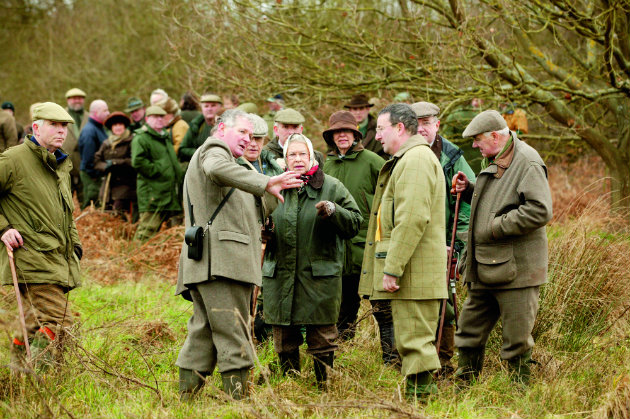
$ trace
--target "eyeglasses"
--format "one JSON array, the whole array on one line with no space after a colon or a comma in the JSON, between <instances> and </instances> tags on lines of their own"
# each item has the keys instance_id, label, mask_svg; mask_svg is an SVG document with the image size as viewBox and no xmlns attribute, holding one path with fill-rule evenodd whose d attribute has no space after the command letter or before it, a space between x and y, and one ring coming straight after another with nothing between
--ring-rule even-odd
<instances>
[{"instance_id":1,"label":"eyeglasses","mask_svg":"<svg viewBox=\"0 0 630 419\"><path fill-rule=\"evenodd\" d=\"M380 133L380 132L384 131L385 128L393 126L391 124L390 125L383 127L377 126L376 129L376 133Z\"/></svg>"},{"instance_id":2,"label":"eyeglasses","mask_svg":"<svg viewBox=\"0 0 630 419\"><path fill-rule=\"evenodd\" d=\"M307 152L303 152L297 153L293 152L287 154L287 159L290 160L295 160L298 156L303 160L307 160L309 155Z\"/></svg>"}]
</instances>

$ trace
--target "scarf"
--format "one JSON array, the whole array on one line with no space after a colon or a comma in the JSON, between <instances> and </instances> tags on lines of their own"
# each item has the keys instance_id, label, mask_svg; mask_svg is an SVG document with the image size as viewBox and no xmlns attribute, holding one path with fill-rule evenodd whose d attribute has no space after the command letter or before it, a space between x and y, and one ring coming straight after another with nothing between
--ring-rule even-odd
<instances>
[{"instance_id":1,"label":"scarf","mask_svg":"<svg viewBox=\"0 0 630 419\"><path fill-rule=\"evenodd\" d=\"M111 147L112 151L116 146L122 139L127 138L130 134L129 130L125 128L125 131L119 136L117 136L113 134L108 138L110 142Z\"/></svg>"}]
</instances>

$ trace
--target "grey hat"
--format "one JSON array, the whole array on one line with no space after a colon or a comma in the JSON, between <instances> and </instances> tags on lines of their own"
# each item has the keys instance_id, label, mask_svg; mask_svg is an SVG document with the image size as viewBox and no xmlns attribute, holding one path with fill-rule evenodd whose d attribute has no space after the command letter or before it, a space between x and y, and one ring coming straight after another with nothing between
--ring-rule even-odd
<instances>
[{"instance_id":1,"label":"grey hat","mask_svg":"<svg viewBox=\"0 0 630 419\"><path fill-rule=\"evenodd\" d=\"M422 118L432 116L438 116L440 112L440 108L436 105L432 103L428 102L417 102L411 105L412 110L416 113L417 118Z\"/></svg>"},{"instance_id":2,"label":"grey hat","mask_svg":"<svg viewBox=\"0 0 630 419\"><path fill-rule=\"evenodd\" d=\"M253 137L264 137L268 135L268 126L266 121L261 117L253 113L249 113L248 116L253 124Z\"/></svg>"},{"instance_id":3,"label":"grey hat","mask_svg":"<svg viewBox=\"0 0 630 419\"><path fill-rule=\"evenodd\" d=\"M277 122L285 124L295 124L300 125L304 123L305 119L301 113L291 108L287 108L277 112L275 116L274 122Z\"/></svg>"},{"instance_id":4,"label":"grey hat","mask_svg":"<svg viewBox=\"0 0 630 419\"><path fill-rule=\"evenodd\" d=\"M506 121L503 118L500 113L495 110L486 110L474 117L463 132L462 137L473 137L479 134L501 130L507 127Z\"/></svg>"}]
</instances>

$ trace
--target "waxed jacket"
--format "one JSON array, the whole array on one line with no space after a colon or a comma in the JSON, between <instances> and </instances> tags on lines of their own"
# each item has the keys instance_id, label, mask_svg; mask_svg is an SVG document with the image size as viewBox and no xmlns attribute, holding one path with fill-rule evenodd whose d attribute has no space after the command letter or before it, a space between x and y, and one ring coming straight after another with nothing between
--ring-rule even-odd
<instances>
[{"instance_id":1,"label":"waxed jacket","mask_svg":"<svg viewBox=\"0 0 630 419\"><path fill-rule=\"evenodd\" d=\"M343 156L337 153L337 148L328 154L324 168L325 173L341 181L353 197L361 212L363 219L359 233L350 240L346 240L346 249L344 265L344 275L356 274L360 273L373 198L379 172L385 161L375 153L364 149L361 143L357 143Z\"/></svg>"},{"instance_id":2,"label":"waxed jacket","mask_svg":"<svg viewBox=\"0 0 630 419\"><path fill-rule=\"evenodd\" d=\"M27 250L21 248L14 251L14 256L18 278L20 283L57 284L69 290L80 285L79 260L74 249L81 246L75 223L72 216L74 208L70 184L70 171L73 163L61 149L55 154L62 159L57 161L56 156L32 141L29 136L23 143L0 154L0 230L15 228L21 235ZM12 277L7 253L4 251L0 253L0 269L3 284L12 284Z\"/></svg>"},{"instance_id":3,"label":"waxed jacket","mask_svg":"<svg viewBox=\"0 0 630 419\"><path fill-rule=\"evenodd\" d=\"M89 176L94 177L100 176L100 173L94 169L94 155L101 145L108 137L103 125L92 118L88 116L88 121L81 131L78 142L80 155L81 155L81 165L80 170L86 172Z\"/></svg>"},{"instance_id":4,"label":"waxed jacket","mask_svg":"<svg viewBox=\"0 0 630 419\"><path fill-rule=\"evenodd\" d=\"M362 219L359 209L351 195L339 180L324 174L320 167L316 173L312 182L298 190L294 189L282 191L285 202L280 204L272 215L275 227L273 240L268 247L268 253L263 265L263 284L265 296L265 323L279 325L336 324L341 301L341 279L344 256L344 240L350 239L358 233ZM327 219L317 216L316 203L321 201L330 201L335 203L335 213Z\"/></svg>"},{"instance_id":5,"label":"waxed jacket","mask_svg":"<svg viewBox=\"0 0 630 419\"><path fill-rule=\"evenodd\" d=\"M210 133L212 129L212 126L207 124L203 115L201 113L190 122L188 131L185 134L178 148L177 155L180 161L184 162L188 162L197 149L210 137Z\"/></svg>"},{"instance_id":6,"label":"waxed jacket","mask_svg":"<svg viewBox=\"0 0 630 419\"><path fill-rule=\"evenodd\" d=\"M181 200L179 194L179 186L183 177L182 171L174 151L168 132L164 131L158 133L146 124L141 129L137 130L131 144L131 165L137 172L137 195L139 212L181 211Z\"/></svg>"},{"instance_id":7,"label":"waxed jacket","mask_svg":"<svg viewBox=\"0 0 630 419\"><path fill-rule=\"evenodd\" d=\"M476 183L472 181L462 195L462 199L471 203L471 213L468 239L465 256L462 260L465 282L469 282L474 289L509 289L541 285L547 281L548 247L545 225L552 219L552 201L547 176L547 169L539 155L532 147L520 141L512 131L513 148L479 173Z\"/></svg>"},{"instance_id":8,"label":"waxed jacket","mask_svg":"<svg viewBox=\"0 0 630 419\"><path fill-rule=\"evenodd\" d=\"M101 187L99 196L101 200L105 198L109 201L111 200L136 199L136 188L137 174L131 163L131 145L134 134L128 133L127 137L120 139L112 148L111 141L113 135L108 138L101 146L95 155L94 164L95 169L106 175L106 180ZM108 197L104 197L106 186L108 189ZM107 186L107 179L109 176L109 186ZM112 165L107 165L109 160Z\"/></svg>"},{"instance_id":9,"label":"waxed jacket","mask_svg":"<svg viewBox=\"0 0 630 419\"><path fill-rule=\"evenodd\" d=\"M446 251L444 243L445 231L445 183L442 167L423 136L415 135L410 137L381 169L374 198L367 236L367 240L359 289L359 293L374 299L406 299L417 300L446 298ZM391 293L384 290L382 280L385 273L397 277L400 290ZM380 227L377 220L380 211ZM380 240L377 234L377 229L380 233Z\"/></svg>"}]
</instances>

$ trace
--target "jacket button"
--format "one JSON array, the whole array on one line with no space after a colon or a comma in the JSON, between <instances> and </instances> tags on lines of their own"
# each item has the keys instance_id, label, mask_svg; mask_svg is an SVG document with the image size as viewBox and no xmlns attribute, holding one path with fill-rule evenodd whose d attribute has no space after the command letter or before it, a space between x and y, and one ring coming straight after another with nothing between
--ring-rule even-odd
<instances>
[{"instance_id":1,"label":"jacket button","mask_svg":"<svg viewBox=\"0 0 630 419\"><path fill-rule=\"evenodd\" d=\"M367 274L367 270L366 272L364 269L363 274Z\"/></svg>"},{"instance_id":2,"label":"jacket button","mask_svg":"<svg viewBox=\"0 0 630 419\"><path fill-rule=\"evenodd\" d=\"M493 263L496 263L496 260L493 259Z\"/></svg>"},{"instance_id":3,"label":"jacket button","mask_svg":"<svg viewBox=\"0 0 630 419\"><path fill-rule=\"evenodd\" d=\"M375 212L372 214L376 216L379 214L376 212Z\"/></svg>"},{"instance_id":4,"label":"jacket button","mask_svg":"<svg viewBox=\"0 0 630 419\"><path fill-rule=\"evenodd\" d=\"M472 196L476 197L477 195L477 193L473 193L475 194Z\"/></svg>"},{"instance_id":5,"label":"jacket button","mask_svg":"<svg viewBox=\"0 0 630 419\"><path fill-rule=\"evenodd\" d=\"M368 242L369 245L372 245L374 243L372 242Z\"/></svg>"},{"instance_id":6,"label":"jacket button","mask_svg":"<svg viewBox=\"0 0 630 419\"><path fill-rule=\"evenodd\" d=\"M381 182L380 187L383 187L385 185L382 183Z\"/></svg>"}]
</instances>

